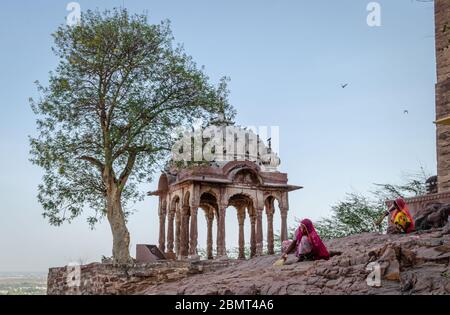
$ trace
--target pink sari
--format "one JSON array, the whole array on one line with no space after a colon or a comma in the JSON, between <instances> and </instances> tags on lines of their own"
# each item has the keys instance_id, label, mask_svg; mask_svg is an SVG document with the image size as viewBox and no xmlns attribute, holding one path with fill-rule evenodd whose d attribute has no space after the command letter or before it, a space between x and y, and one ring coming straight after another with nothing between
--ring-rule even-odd
<instances>
[{"instance_id":1,"label":"pink sari","mask_svg":"<svg viewBox=\"0 0 450 315\"><path fill-rule=\"evenodd\" d=\"M312 247L312 253L315 260L319 260L321 259L328 260L330 256L328 251L326 247L320 238L315 229L310 219L305 219L300 222L307 228L307 237L308 237ZM303 236L301 226L296 230L295 235L297 244L296 251L296 255L299 256L299 245L301 240Z\"/></svg>"}]
</instances>

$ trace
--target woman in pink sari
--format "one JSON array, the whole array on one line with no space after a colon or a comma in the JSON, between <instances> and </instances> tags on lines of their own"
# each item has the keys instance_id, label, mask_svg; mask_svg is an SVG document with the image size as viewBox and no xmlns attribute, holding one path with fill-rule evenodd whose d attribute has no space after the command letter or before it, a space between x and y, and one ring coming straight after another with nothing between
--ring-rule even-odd
<instances>
[{"instance_id":1,"label":"woman in pink sari","mask_svg":"<svg viewBox=\"0 0 450 315\"><path fill-rule=\"evenodd\" d=\"M311 220L305 219L301 221L299 228L295 231L295 240L291 241L287 241L283 242L283 252L282 259L286 260L289 253L296 249L295 253L298 258L298 261L313 260L319 260L323 259L328 260L330 256L328 251L316 231Z\"/></svg>"}]
</instances>

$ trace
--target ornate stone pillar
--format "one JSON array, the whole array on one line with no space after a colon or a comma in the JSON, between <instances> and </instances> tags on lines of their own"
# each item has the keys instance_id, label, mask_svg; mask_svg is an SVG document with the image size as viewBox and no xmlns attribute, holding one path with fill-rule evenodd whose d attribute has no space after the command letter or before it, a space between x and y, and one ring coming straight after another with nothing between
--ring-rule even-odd
<instances>
[{"instance_id":1,"label":"ornate stone pillar","mask_svg":"<svg viewBox=\"0 0 450 315\"><path fill-rule=\"evenodd\" d=\"M190 216L191 214L190 223L190 247L189 254L191 258L197 258L198 254L197 248L198 244L198 229L197 224L198 208L199 207L195 206L190 208Z\"/></svg>"},{"instance_id":2,"label":"ornate stone pillar","mask_svg":"<svg viewBox=\"0 0 450 315\"><path fill-rule=\"evenodd\" d=\"M268 226L267 227L267 240L268 254L273 256L274 252L274 239L273 224L274 206L272 202L267 209L266 207L267 218L267 222Z\"/></svg>"},{"instance_id":3,"label":"ornate stone pillar","mask_svg":"<svg viewBox=\"0 0 450 315\"><path fill-rule=\"evenodd\" d=\"M167 234L168 242L167 246L169 256L173 256L174 252L174 224L175 210L170 210L168 214L168 230Z\"/></svg>"},{"instance_id":4,"label":"ornate stone pillar","mask_svg":"<svg viewBox=\"0 0 450 315\"><path fill-rule=\"evenodd\" d=\"M178 244L179 242L178 248L179 246L178 253L178 259L183 259L186 255L186 249L185 251L186 245L186 216L184 212L184 206L180 211L180 216L179 214L180 220L179 239Z\"/></svg>"},{"instance_id":5,"label":"ornate stone pillar","mask_svg":"<svg viewBox=\"0 0 450 315\"><path fill-rule=\"evenodd\" d=\"M245 212L245 208L240 208L239 210L238 208L238 212L239 232L239 259L245 259L245 239L244 232Z\"/></svg>"},{"instance_id":6,"label":"ornate stone pillar","mask_svg":"<svg viewBox=\"0 0 450 315\"><path fill-rule=\"evenodd\" d=\"M287 240L288 236L287 229L287 220L288 208L282 208L281 210L280 208L281 216L281 240L282 242L286 240Z\"/></svg>"},{"instance_id":7,"label":"ornate stone pillar","mask_svg":"<svg viewBox=\"0 0 450 315\"><path fill-rule=\"evenodd\" d=\"M251 224L251 228L250 247L251 257L252 259L255 255L256 257L256 215L250 215Z\"/></svg>"},{"instance_id":8,"label":"ornate stone pillar","mask_svg":"<svg viewBox=\"0 0 450 315\"><path fill-rule=\"evenodd\" d=\"M183 258L187 257L188 253L187 245L188 241L188 232L187 207L183 206L181 210L180 221L180 239L179 244L180 242L180 248L178 256L179 256L179 259L183 259Z\"/></svg>"},{"instance_id":9,"label":"ornate stone pillar","mask_svg":"<svg viewBox=\"0 0 450 315\"><path fill-rule=\"evenodd\" d=\"M184 221L185 219L184 230L185 235L184 244L184 250L183 257L187 257L189 255L190 247L190 207L188 206L184 208L184 216L185 214Z\"/></svg>"},{"instance_id":10,"label":"ornate stone pillar","mask_svg":"<svg viewBox=\"0 0 450 315\"><path fill-rule=\"evenodd\" d=\"M216 255L218 258L220 249L221 245L221 239L220 222L220 217L219 213L217 213L216 226Z\"/></svg>"},{"instance_id":11,"label":"ornate stone pillar","mask_svg":"<svg viewBox=\"0 0 450 315\"><path fill-rule=\"evenodd\" d=\"M214 214L213 210L210 209L208 213L206 214L207 224L207 258L210 260L214 259L213 258L213 224Z\"/></svg>"},{"instance_id":12,"label":"ornate stone pillar","mask_svg":"<svg viewBox=\"0 0 450 315\"><path fill-rule=\"evenodd\" d=\"M182 218L181 214L181 210L177 207L176 209L175 224L176 225L175 230L175 250L177 258L180 256L181 242L180 244L181 234L181 218Z\"/></svg>"},{"instance_id":13,"label":"ornate stone pillar","mask_svg":"<svg viewBox=\"0 0 450 315\"><path fill-rule=\"evenodd\" d=\"M263 234L262 217L263 209L257 209L256 214L257 214L256 221L256 254L257 256L261 256L263 253Z\"/></svg>"},{"instance_id":14,"label":"ornate stone pillar","mask_svg":"<svg viewBox=\"0 0 450 315\"><path fill-rule=\"evenodd\" d=\"M160 218L159 241L159 247L160 251L164 253L166 249L166 243L165 228L166 216L167 212L166 210L165 203L163 203L160 199L159 220Z\"/></svg>"},{"instance_id":15,"label":"ornate stone pillar","mask_svg":"<svg viewBox=\"0 0 450 315\"><path fill-rule=\"evenodd\" d=\"M226 246L225 237L226 237L225 232L225 224L226 210L226 206L220 206L219 209L218 230L218 241L217 239L218 247L217 254L220 258L221 257L227 256L226 250Z\"/></svg>"}]
</instances>

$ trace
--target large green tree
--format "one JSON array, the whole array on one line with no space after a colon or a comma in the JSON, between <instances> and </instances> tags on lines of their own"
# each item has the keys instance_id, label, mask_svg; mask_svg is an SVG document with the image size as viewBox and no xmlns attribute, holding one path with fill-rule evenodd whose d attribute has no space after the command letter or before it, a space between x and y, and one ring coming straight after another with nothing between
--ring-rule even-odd
<instances>
[{"instance_id":1,"label":"large green tree","mask_svg":"<svg viewBox=\"0 0 450 315\"><path fill-rule=\"evenodd\" d=\"M224 80L217 86L212 86L209 79L184 51L182 47L174 44L169 22L163 22L157 25L149 24L145 15L130 15L125 9L115 9L109 12L89 11L82 14L81 23L75 26L61 25L54 34L54 51L59 61L57 69L50 73L48 85L44 86L37 82L40 98L31 102L32 109L37 116L37 135L31 138L31 161L44 169L43 183L39 187L38 199L44 210L44 215L52 225L60 225L66 221L70 222L86 210L91 210L88 220L91 226L103 217L107 218L111 227L113 242L112 254L116 263L127 263L131 260L129 250L130 238L126 223L127 217L131 211L126 205L143 197L136 184L148 181L164 160L174 141L173 128L189 125L196 119L208 120L218 111L233 115L234 111L227 101L227 88Z\"/></svg>"}]
</instances>

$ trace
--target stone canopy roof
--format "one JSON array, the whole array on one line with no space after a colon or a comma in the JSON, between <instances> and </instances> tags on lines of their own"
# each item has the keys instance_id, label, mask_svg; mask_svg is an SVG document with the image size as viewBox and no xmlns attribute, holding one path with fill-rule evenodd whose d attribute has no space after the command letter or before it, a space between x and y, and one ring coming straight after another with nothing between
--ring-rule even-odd
<instances>
[{"instance_id":1,"label":"stone canopy roof","mask_svg":"<svg viewBox=\"0 0 450 315\"><path fill-rule=\"evenodd\" d=\"M205 128L185 133L174 145L171 159L162 174L159 181L158 190L148 193L148 195L162 195L168 192L170 186L191 182L200 182L214 184L222 184L226 185L235 184L254 187L261 187L291 191L304 188L300 186L288 185L288 174L277 171L282 159L271 148L271 138L266 145L252 129L233 125L231 121L217 120ZM186 152L190 152L188 159L192 158L192 151L194 156L202 156L206 150L210 155L210 160L195 164L182 163L176 163ZM209 147L195 145L194 139L202 139L210 142ZM246 171L246 176L235 176L242 171ZM201 152L196 152L196 148L200 148Z\"/></svg>"},{"instance_id":2,"label":"stone canopy roof","mask_svg":"<svg viewBox=\"0 0 450 315\"><path fill-rule=\"evenodd\" d=\"M224 167L210 166L197 166L179 170L175 172L166 172L161 175L158 186L158 190L147 193L150 195L159 195L164 194L169 190L169 186L181 184L188 182L199 182L215 184L239 184L244 186L261 187L277 189L283 189L289 192L303 188L302 186L297 186L288 184L288 177L286 173L276 172L271 172L263 171L255 162L247 161L232 161L227 163ZM240 177L235 175L244 170L249 174L245 177Z\"/></svg>"}]
</instances>

